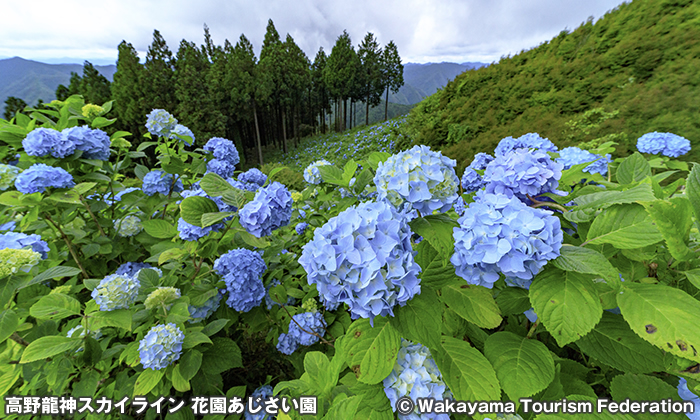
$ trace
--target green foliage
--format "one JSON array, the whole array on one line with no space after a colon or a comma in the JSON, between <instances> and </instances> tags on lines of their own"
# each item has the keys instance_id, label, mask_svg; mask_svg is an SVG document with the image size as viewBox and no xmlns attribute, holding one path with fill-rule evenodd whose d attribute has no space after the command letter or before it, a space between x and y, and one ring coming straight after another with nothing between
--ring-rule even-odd
<instances>
[{"instance_id":1,"label":"green foliage","mask_svg":"<svg viewBox=\"0 0 700 420\"><path fill-rule=\"evenodd\" d=\"M425 99L411 112L409 120L414 144L424 144L437 148L460 163L458 175L477 152L491 153L499 140L507 136L516 136L535 131L561 147L583 142L582 148L595 148L597 144L611 140L618 142L617 151L622 157L635 151L636 138L650 131L671 132L689 139L700 138L700 129L693 122L700 111L698 103L698 59L700 32L697 22L700 5L690 1L671 8L664 2L637 0L620 5L595 22L589 21L572 31L566 31L532 49L502 58L489 66L464 72L435 94ZM698 148L694 148L683 160L698 161Z\"/></svg>"}]
</instances>

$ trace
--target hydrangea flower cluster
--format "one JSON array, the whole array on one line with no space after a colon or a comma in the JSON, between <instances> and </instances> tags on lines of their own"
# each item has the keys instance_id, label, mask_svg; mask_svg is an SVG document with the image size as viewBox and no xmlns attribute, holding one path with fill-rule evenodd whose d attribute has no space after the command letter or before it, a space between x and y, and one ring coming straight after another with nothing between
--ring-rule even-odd
<instances>
[{"instance_id":1,"label":"hydrangea flower cluster","mask_svg":"<svg viewBox=\"0 0 700 420\"><path fill-rule=\"evenodd\" d=\"M568 169L572 166L588 162L593 162L592 164L584 168L583 171L593 174L598 173L604 176L607 175L608 163L612 162L610 153L604 157L602 157L577 147L568 147L563 149L559 152L560 156L557 160L557 162L563 165L564 169Z\"/></svg>"},{"instance_id":2,"label":"hydrangea flower cluster","mask_svg":"<svg viewBox=\"0 0 700 420\"><path fill-rule=\"evenodd\" d=\"M75 184L72 175L62 168L52 167L41 163L37 163L25 170L16 177L15 182L15 188L24 194L30 194L38 192L45 192L47 187L62 188L72 188Z\"/></svg>"},{"instance_id":3,"label":"hydrangea flower cluster","mask_svg":"<svg viewBox=\"0 0 700 420\"><path fill-rule=\"evenodd\" d=\"M142 190L146 195L151 196L157 193L160 193L164 195L168 195L172 189L173 192L178 192L183 191L183 186L182 182L179 178L174 182L174 175L166 173L160 170L152 170L143 177Z\"/></svg>"},{"instance_id":4,"label":"hydrangea flower cluster","mask_svg":"<svg viewBox=\"0 0 700 420\"><path fill-rule=\"evenodd\" d=\"M527 195L533 197L546 192L555 192L558 186L558 181L562 175L563 165L552 160L546 152L539 150L530 150L521 148L496 157L492 162L487 165L484 175L484 180L487 184L485 189L487 193L503 194L509 197L515 196L521 200L528 200Z\"/></svg>"},{"instance_id":5,"label":"hydrangea flower cluster","mask_svg":"<svg viewBox=\"0 0 700 420\"><path fill-rule=\"evenodd\" d=\"M4 164L0 164L0 191L4 191L14 184L17 175L22 171L15 166L8 165Z\"/></svg>"},{"instance_id":6,"label":"hydrangea flower cluster","mask_svg":"<svg viewBox=\"0 0 700 420\"><path fill-rule=\"evenodd\" d=\"M267 180L267 176L263 172L256 168L251 169L242 173L238 177L238 181L245 184L255 184L261 188Z\"/></svg>"},{"instance_id":7,"label":"hydrangea flower cluster","mask_svg":"<svg viewBox=\"0 0 700 420\"><path fill-rule=\"evenodd\" d=\"M165 137L169 137L171 133L175 128L178 122L173 115L162 109L154 109L147 115L147 121L145 126L150 134Z\"/></svg>"},{"instance_id":8,"label":"hydrangea flower cluster","mask_svg":"<svg viewBox=\"0 0 700 420\"><path fill-rule=\"evenodd\" d=\"M173 323L169 323L165 325L158 325L151 328L139 344L139 351L140 359L144 369L160 370L168 366L179 359L182 352L182 345L184 341L184 333Z\"/></svg>"},{"instance_id":9,"label":"hydrangea flower cluster","mask_svg":"<svg viewBox=\"0 0 700 420\"><path fill-rule=\"evenodd\" d=\"M188 321L191 323L198 323L212 315L220 306L220 302L222 298L222 294L217 292L213 297L209 299L201 306L197 306L189 305L188 308L190 315L191 319Z\"/></svg>"},{"instance_id":10,"label":"hydrangea flower cluster","mask_svg":"<svg viewBox=\"0 0 700 420\"><path fill-rule=\"evenodd\" d=\"M313 332L321 336L325 335L326 327L326 323L321 313L317 312L306 312L294 315L290 321L288 332L287 334L283 333L279 336L277 349L284 354L290 355L297 349L299 345L309 346L319 341L319 336L308 333Z\"/></svg>"},{"instance_id":11,"label":"hydrangea flower cluster","mask_svg":"<svg viewBox=\"0 0 700 420\"><path fill-rule=\"evenodd\" d=\"M495 150L495 156L497 157L505 155L509 152L519 148L534 149L540 150L544 152L557 152L558 149L549 139L543 138L536 133L528 133L518 138L508 137L502 139L497 146Z\"/></svg>"},{"instance_id":12,"label":"hydrangea flower cluster","mask_svg":"<svg viewBox=\"0 0 700 420\"><path fill-rule=\"evenodd\" d=\"M463 278L470 284L480 285L490 289L499 278L499 273L503 273L507 278L523 280L518 286L528 288L532 279L548 261L558 257L563 238L559 219L550 212L542 209L529 207L514 197L510 198L501 194L484 193L477 196L477 200L469 205L458 221L461 226L453 228L453 236L455 243L455 251L450 260L456 269L456 274Z\"/></svg>"},{"instance_id":13,"label":"hydrangea flower cluster","mask_svg":"<svg viewBox=\"0 0 700 420\"><path fill-rule=\"evenodd\" d=\"M700 420L700 397L691 391L689 390L686 378L681 378L677 387L678 395L685 401L689 401L694 402L695 408L693 413L686 413L687 417L693 420Z\"/></svg>"},{"instance_id":14,"label":"hydrangea flower cluster","mask_svg":"<svg viewBox=\"0 0 700 420\"><path fill-rule=\"evenodd\" d=\"M71 143L75 145L75 149L83 152L82 157L86 159L109 160L110 154L110 137L104 131L97 129L92 129L87 126L81 126L64 129L61 134Z\"/></svg>"},{"instance_id":15,"label":"hydrangea flower cluster","mask_svg":"<svg viewBox=\"0 0 700 420\"><path fill-rule=\"evenodd\" d=\"M187 127L181 124L176 124L170 133L168 137L171 138L177 138L184 142L187 146L191 146L195 141L195 137L192 131ZM189 142L185 139L181 139L179 136L191 137L191 141Z\"/></svg>"},{"instance_id":16,"label":"hydrangea flower cluster","mask_svg":"<svg viewBox=\"0 0 700 420\"><path fill-rule=\"evenodd\" d=\"M207 171L215 173L225 179L233 176L235 169L235 165L240 162L239 154L233 142L223 138L215 137L210 139L204 147L205 152L206 151L212 152L214 159L208 162L207 163Z\"/></svg>"},{"instance_id":17,"label":"hydrangea flower cluster","mask_svg":"<svg viewBox=\"0 0 700 420\"><path fill-rule=\"evenodd\" d=\"M136 300L140 287L140 283L138 279L127 275L112 274L104 278L92 292L91 296L100 307L100 311L111 311L117 309L128 309Z\"/></svg>"},{"instance_id":18,"label":"hydrangea flower cluster","mask_svg":"<svg viewBox=\"0 0 700 420\"><path fill-rule=\"evenodd\" d=\"M483 179L483 176L476 172L478 170L484 170L489 163L494 159L492 156L485 153L477 153L471 163L465 170L461 180L461 184L465 193L473 193L483 188L486 184Z\"/></svg>"},{"instance_id":19,"label":"hydrangea flower cluster","mask_svg":"<svg viewBox=\"0 0 700 420\"><path fill-rule=\"evenodd\" d=\"M143 230L143 226L140 218L135 215L126 215L123 219L114 221L114 227L120 237L130 237L135 235L139 233Z\"/></svg>"},{"instance_id":20,"label":"hydrangea flower cluster","mask_svg":"<svg viewBox=\"0 0 700 420\"><path fill-rule=\"evenodd\" d=\"M323 160L319 160L310 164L304 169L303 174L304 178L308 183L317 185L321 183L322 179L321 174L318 168L321 166L328 166L332 164L324 159Z\"/></svg>"},{"instance_id":21,"label":"hydrangea flower cluster","mask_svg":"<svg viewBox=\"0 0 700 420\"><path fill-rule=\"evenodd\" d=\"M28 235L23 233L9 231L0 235L0 249L10 248L11 249L27 249L31 248L32 251L39 253L42 259L46 259L50 250L47 243L41 239L41 235L33 234Z\"/></svg>"},{"instance_id":22,"label":"hydrangea flower cluster","mask_svg":"<svg viewBox=\"0 0 700 420\"><path fill-rule=\"evenodd\" d=\"M120 202L123 196L134 191L139 191L140 189L136 187L129 187L115 194L113 199L111 196L111 193L106 193L102 198L107 204L111 205L117 202ZM87 198L95 198L100 196L93 195Z\"/></svg>"},{"instance_id":23,"label":"hydrangea flower cluster","mask_svg":"<svg viewBox=\"0 0 700 420\"><path fill-rule=\"evenodd\" d=\"M466 203L463 197L460 196L455 202L453 207L455 211L459 216L463 215L464 212L466 208Z\"/></svg>"},{"instance_id":24,"label":"hydrangea flower cluster","mask_svg":"<svg viewBox=\"0 0 700 420\"><path fill-rule=\"evenodd\" d=\"M265 420L271 416L265 411L265 403L263 403L273 397L273 388L269 385L264 385L259 387L251 394L250 399L251 397L254 405L254 409L260 408L260 411L251 414L248 410L248 405L246 405L246 409L244 412L244 416L245 420Z\"/></svg>"},{"instance_id":25,"label":"hydrangea flower cluster","mask_svg":"<svg viewBox=\"0 0 700 420\"><path fill-rule=\"evenodd\" d=\"M265 288L262 281L262 275L267 270L267 266L261 256L257 253L248 249L238 248L230 251L220 256L214 263L214 269L223 279L226 284L226 291L228 291L227 305L235 310L243 312L247 312L256 306L260 305L265 295Z\"/></svg>"},{"instance_id":26,"label":"hydrangea flower cluster","mask_svg":"<svg viewBox=\"0 0 700 420\"><path fill-rule=\"evenodd\" d=\"M672 133L668 133L650 132L652 133L647 133L640 137L637 142L637 148L641 153L657 154L661 153L665 156L676 158L687 153L691 150L691 146L690 141L682 137Z\"/></svg>"},{"instance_id":27,"label":"hydrangea flower cluster","mask_svg":"<svg viewBox=\"0 0 700 420\"><path fill-rule=\"evenodd\" d=\"M270 235L272 231L289 224L292 212L292 201L291 194L284 185L278 182L273 182L267 186L258 190L253 201L246 204L239 212L239 219L241 226L245 228L248 232L259 238Z\"/></svg>"},{"instance_id":28,"label":"hydrangea flower cluster","mask_svg":"<svg viewBox=\"0 0 700 420\"><path fill-rule=\"evenodd\" d=\"M49 154L56 158L63 158L72 155L76 148L76 144L70 140L60 132L52 128L48 128L41 127L35 129L28 133L26 137L21 141L24 149L28 155L41 157Z\"/></svg>"},{"instance_id":29,"label":"hydrangea flower cluster","mask_svg":"<svg viewBox=\"0 0 700 420\"><path fill-rule=\"evenodd\" d=\"M104 112L104 108L101 106L94 104L87 104L82 107L81 112L82 115L87 118L94 118L98 116Z\"/></svg>"},{"instance_id":30,"label":"hydrangea flower cluster","mask_svg":"<svg viewBox=\"0 0 700 420\"><path fill-rule=\"evenodd\" d=\"M157 272L159 276L162 276L162 272L160 269L152 267L149 263L129 262L126 263L122 264L118 268L115 273L116 275L125 276L129 276L138 279L140 271L143 269L149 269L153 270Z\"/></svg>"},{"instance_id":31,"label":"hydrangea flower cluster","mask_svg":"<svg viewBox=\"0 0 700 420\"><path fill-rule=\"evenodd\" d=\"M4 248L0 250L0 279L16 273L20 271L29 272L41 259L41 254L30 249L22 249Z\"/></svg>"},{"instance_id":32,"label":"hydrangea flower cluster","mask_svg":"<svg viewBox=\"0 0 700 420\"><path fill-rule=\"evenodd\" d=\"M365 202L349 208L332 218L322 227L315 229L313 240L304 245L299 262L306 271L309 284L316 284L322 301L328 309L335 310L342 302L348 305L353 318L369 318L373 320L375 316L393 315L392 308L397 304L402 306L416 294L420 294L420 281L417 276L422 269L415 261L410 238L412 233L405 215L386 202Z\"/></svg>"},{"instance_id":33,"label":"hydrangea flower cluster","mask_svg":"<svg viewBox=\"0 0 700 420\"><path fill-rule=\"evenodd\" d=\"M396 362L392 371L383 382L385 395L389 398L392 410L396 411L396 404L398 399L405 396L409 397L414 401L419 398L433 398L439 400L453 397L444 380L428 348L419 343L413 343L402 338ZM399 415L399 419L421 420L426 419L449 420L449 414L420 413L416 407L413 413L406 415Z\"/></svg>"},{"instance_id":34,"label":"hydrangea flower cluster","mask_svg":"<svg viewBox=\"0 0 700 420\"><path fill-rule=\"evenodd\" d=\"M269 293L272 288L281 284L280 280L275 279L267 286L266 291L265 300L267 309L270 310L274 306L281 306L279 303L273 300ZM296 299L289 295L286 304L288 306L296 304Z\"/></svg>"},{"instance_id":35,"label":"hydrangea flower cluster","mask_svg":"<svg viewBox=\"0 0 700 420\"><path fill-rule=\"evenodd\" d=\"M14 231L14 230L16 227L16 221L11 221L0 225L0 232L10 231Z\"/></svg>"},{"instance_id":36,"label":"hydrangea flower cluster","mask_svg":"<svg viewBox=\"0 0 700 420\"><path fill-rule=\"evenodd\" d=\"M435 211L444 212L449 210L458 196L459 181L454 170L457 161L448 158L440 153L431 151L429 147L420 145L394 155L390 157L384 162L379 164L374 180L377 190L379 200L387 200L398 208L406 207L406 209L412 208L424 214L431 214Z\"/></svg>"},{"instance_id":37,"label":"hydrangea flower cluster","mask_svg":"<svg viewBox=\"0 0 700 420\"><path fill-rule=\"evenodd\" d=\"M295 226L295 230L298 235L302 235L308 227L308 223L306 222L301 222Z\"/></svg>"},{"instance_id":38,"label":"hydrangea flower cluster","mask_svg":"<svg viewBox=\"0 0 700 420\"><path fill-rule=\"evenodd\" d=\"M150 293L147 297L144 302L144 306L148 309L159 308L164 304L167 310L172 306L172 302L180 298L181 294L179 289L172 287L158 287L157 289Z\"/></svg>"}]
</instances>

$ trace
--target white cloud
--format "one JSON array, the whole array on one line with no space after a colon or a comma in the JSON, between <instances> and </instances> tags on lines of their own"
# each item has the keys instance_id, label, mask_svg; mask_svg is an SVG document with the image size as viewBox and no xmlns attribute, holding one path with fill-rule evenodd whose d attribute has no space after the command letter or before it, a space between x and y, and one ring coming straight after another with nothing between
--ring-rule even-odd
<instances>
[{"instance_id":1,"label":"white cloud","mask_svg":"<svg viewBox=\"0 0 700 420\"><path fill-rule=\"evenodd\" d=\"M312 60L321 45L329 53L339 34L346 28L356 46L368 31L373 32L382 45L393 39L397 45L403 62L476 61L493 62L503 56L533 47L551 38L566 28L573 29L591 16L598 18L623 1L619 0L421 0L360 0L353 2L341 0L264 0L253 2L246 0L104 0L100 2L81 0L33 0L30 8L19 2L3 5L4 14L0 28L0 57L19 56L30 59L45 60L72 57L76 63L86 59L100 62L116 60L118 44L123 40L133 44L143 60L154 29L160 30L174 54L183 38L199 44L203 43L203 24L208 24L215 43L223 44L225 37L234 44L244 32L259 54L268 19L272 19L282 39L288 32Z\"/></svg>"}]
</instances>

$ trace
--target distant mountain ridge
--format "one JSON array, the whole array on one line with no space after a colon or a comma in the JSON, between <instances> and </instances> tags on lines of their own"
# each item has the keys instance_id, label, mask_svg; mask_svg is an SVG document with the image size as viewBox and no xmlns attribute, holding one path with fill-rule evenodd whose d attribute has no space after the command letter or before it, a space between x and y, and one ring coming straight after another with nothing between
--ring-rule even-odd
<instances>
[{"instance_id":1,"label":"distant mountain ridge","mask_svg":"<svg viewBox=\"0 0 700 420\"><path fill-rule=\"evenodd\" d=\"M31 106L36 105L39 99L49 102L55 99L55 90L61 84L68 86L71 72L75 72L81 75L83 66L79 64L49 64L16 57L7 59L0 59L0 118L4 110L5 101L8 97L13 96L22 99ZM486 66L486 63L453 63L444 62L422 64L404 63L404 85L396 94L390 93L389 102L405 105L412 105L435 93L458 75L467 70ZM96 69L109 80L113 81L113 76L116 71L116 65L95 65Z\"/></svg>"},{"instance_id":2,"label":"distant mountain ridge","mask_svg":"<svg viewBox=\"0 0 700 420\"><path fill-rule=\"evenodd\" d=\"M61 84L68 86L71 72L75 72L82 76L83 64L48 64L16 57L0 60L0 118L4 111L5 101L8 97L13 96L22 99L31 106L36 105L39 99L49 102L56 99L55 94L56 88ZM103 66L95 65L96 69L111 82L116 71L116 65L109 65Z\"/></svg>"}]
</instances>

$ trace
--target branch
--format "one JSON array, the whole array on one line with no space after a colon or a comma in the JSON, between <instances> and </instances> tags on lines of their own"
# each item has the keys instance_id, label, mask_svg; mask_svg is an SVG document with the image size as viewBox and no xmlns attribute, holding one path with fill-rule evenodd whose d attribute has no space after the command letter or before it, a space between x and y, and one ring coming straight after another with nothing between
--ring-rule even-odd
<instances>
[{"instance_id":1,"label":"branch","mask_svg":"<svg viewBox=\"0 0 700 420\"><path fill-rule=\"evenodd\" d=\"M95 223L98 229L102 236L107 236L100 225L96 217L87 204L84 200L84 199L81 194L80 199L80 200L84 207L86 208L92 219Z\"/></svg>"},{"instance_id":2,"label":"branch","mask_svg":"<svg viewBox=\"0 0 700 420\"><path fill-rule=\"evenodd\" d=\"M534 204L530 207L536 208L540 207L545 206L558 209L564 212L568 212L568 209L556 203L540 201L532 197L528 194L527 196Z\"/></svg>"},{"instance_id":3,"label":"branch","mask_svg":"<svg viewBox=\"0 0 700 420\"><path fill-rule=\"evenodd\" d=\"M30 344L15 332L9 337L12 339L12 340L25 347L29 345Z\"/></svg>"},{"instance_id":4,"label":"branch","mask_svg":"<svg viewBox=\"0 0 700 420\"><path fill-rule=\"evenodd\" d=\"M54 222L51 217L48 213L44 213L44 216L59 232L67 246L74 260L78 266L80 268L85 279L89 278L89 276L79 260L70 240L67 236L62 230L59 225Z\"/></svg>"},{"instance_id":5,"label":"branch","mask_svg":"<svg viewBox=\"0 0 700 420\"><path fill-rule=\"evenodd\" d=\"M289 312L286 307L286 305L281 305L282 307L285 311L290 317L293 322L300 328L300 330L310 335L313 335L319 337L322 342L332 347L334 347L332 343L323 338L320 334L317 333L312 331L310 332L306 330L295 320L294 319Z\"/></svg>"}]
</instances>

